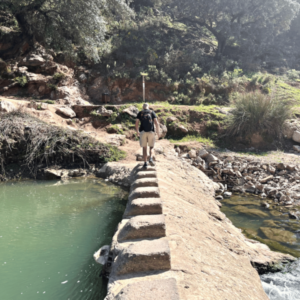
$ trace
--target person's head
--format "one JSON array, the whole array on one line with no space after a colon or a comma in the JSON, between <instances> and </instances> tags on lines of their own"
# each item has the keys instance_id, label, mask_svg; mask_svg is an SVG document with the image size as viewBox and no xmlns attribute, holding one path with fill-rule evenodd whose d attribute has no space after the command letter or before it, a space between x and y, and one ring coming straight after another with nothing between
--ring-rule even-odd
<instances>
[{"instance_id":1,"label":"person's head","mask_svg":"<svg viewBox=\"0 0 300 300\"><path fill-rule=\"evenodd\" d=\"M143 109L149 109L149 104L148 103L144 103L143 105Z\"/></svg>"}]
</instances>

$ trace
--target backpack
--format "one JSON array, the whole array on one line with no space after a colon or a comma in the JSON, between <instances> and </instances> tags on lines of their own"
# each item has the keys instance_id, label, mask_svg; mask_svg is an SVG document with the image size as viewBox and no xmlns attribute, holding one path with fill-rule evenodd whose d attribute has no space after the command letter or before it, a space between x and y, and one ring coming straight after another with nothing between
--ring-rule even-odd
<instances>
[{"instance_id":1,"label":"backpack","mask_svg":"<svg viewBox=\"0 0 300 300\"><path fill-rule=\"evenodd\" d=\"M153 131L153 125L152 112L149 110L143 110L141 114L141 126L144 132L149 132Z\"/></svg>"}]
</instances>

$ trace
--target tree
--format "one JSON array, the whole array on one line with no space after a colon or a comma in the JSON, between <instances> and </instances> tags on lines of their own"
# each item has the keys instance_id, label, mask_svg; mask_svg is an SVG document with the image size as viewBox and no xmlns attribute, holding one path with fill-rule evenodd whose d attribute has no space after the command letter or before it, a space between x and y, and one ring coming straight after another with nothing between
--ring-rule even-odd
<instances>
[{"instance_id":1,"label":"tree","mask_svg":"<svg viewBox=\"0 0 300 300\"><path fill-rule=\"evenodd\" d=\"M18 23L20 29L31 45L37 40L57 50L71 49L73 45L83 46L86 52L96 60L99 59L97 51L98 47L102 46L105 40L106 25L104 16L109 16L128 17L133 15L132 11L129 7L131 0L1 0L0 5L0 9L8 11L14 16Z\"/></svg>"},{"instance_id":2,"label":"tree","mask_svg":"<svg viewBox=\"0 0 300 300\"><path fill-rule=\"evenodd\" d=\"M222 55L226 46L230 42L244 48L253 53L264 48L276 36L282 32L288 30L293 19L297 16L299 9L299 3L294 0L200 0L167 0L166 7L173 19L181 22L193 24L200 26L205 27L214 35L218 42L217 57Z\"/></svg>"}]
</instances>

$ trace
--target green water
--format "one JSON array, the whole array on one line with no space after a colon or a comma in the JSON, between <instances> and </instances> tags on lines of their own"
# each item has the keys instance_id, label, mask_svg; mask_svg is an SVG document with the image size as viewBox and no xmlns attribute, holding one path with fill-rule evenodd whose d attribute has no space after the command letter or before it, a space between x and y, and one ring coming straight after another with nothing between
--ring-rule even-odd
<instances>
[{"instance_id":1,"label":"green water","mask_svg":"<svg viewBox=\"0 0 300 300\"><path fill-rule=\"evenodd\" d=\"M56 300L65 299L76 300L103 299L106 294L106 285L99 276L102 267L94 262L93 253L105 244L110 244L111 239L124 211L126 200L121 200L126 194L119 188L97 179L86 179L84 180L74 180L64 183L52 181L12 183L0 184L0 300L11 300L24 299L29 300L41 299Z\"/></svg>"},{"instance_id":2,"label":"green water","mask_svg":"<svg viewBox=\"0 0 300 300\"><path fill-rule=\"evenodd\" d=\"M296 257L300 257L300 221L289 219L288 212L290 209L274 205L271 200L262 200L267 201L271 204L269 209L261 206L262 199L249 195L234 195L232 198L222 201L222 210L235 226L242 229L245 235L250 238L255 239L268 245L272 250L290 254Z\"/></svg>"}]
</instances>

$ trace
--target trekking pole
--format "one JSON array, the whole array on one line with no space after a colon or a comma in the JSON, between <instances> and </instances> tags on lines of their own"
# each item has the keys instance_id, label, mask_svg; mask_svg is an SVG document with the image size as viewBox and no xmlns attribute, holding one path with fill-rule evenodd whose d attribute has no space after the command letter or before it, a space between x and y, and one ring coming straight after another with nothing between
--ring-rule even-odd
<instances>
[{"instance_id":1,"label":"trekking pole","mask_svg":"<svg viewBox=\"0 0 300 300\"><path fill-rule=\"evenodd\" d=\"M143 81L143 102L145 102L145 76L148 76L148 73L145 73L141 72L140 74L142 75Z\"/></svg>"}]
</instances>

